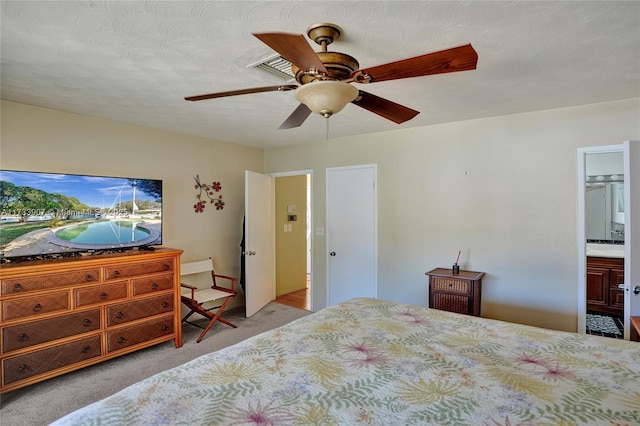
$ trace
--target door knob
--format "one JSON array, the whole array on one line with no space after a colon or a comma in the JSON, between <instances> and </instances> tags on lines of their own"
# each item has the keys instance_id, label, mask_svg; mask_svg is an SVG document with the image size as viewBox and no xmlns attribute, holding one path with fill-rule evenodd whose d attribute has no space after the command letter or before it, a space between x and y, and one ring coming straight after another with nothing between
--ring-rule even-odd
<instances>
[{"instance_id":1,"label":"door knob","mask_svg":"<svg viewBox=\"0 0 640 426\"><path fill-rule=\"evenodd\" d=\"M331 257L332 256L336 256L336 252L334 251L333 251L329 253Z\"/></svg>"},{"instance_id":2,"label":"door knob","mask_svg":"<svg viewBox=\"0 0 640 426\"><path fill-rule=\"evenodd\" d=\"M636 285L633 290L634 294L636 295L640 294L640 286L638 285Z\"/></svg>"}]
</instances>

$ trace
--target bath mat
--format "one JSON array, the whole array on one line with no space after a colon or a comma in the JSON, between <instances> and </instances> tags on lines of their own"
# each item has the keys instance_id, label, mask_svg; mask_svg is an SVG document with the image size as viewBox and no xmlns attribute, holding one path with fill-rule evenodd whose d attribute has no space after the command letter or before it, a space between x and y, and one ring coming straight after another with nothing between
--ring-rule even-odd
<instances>
[{"instance_id":1,"label":"bath mat","mask_svg":"<svg viewBox=\"0 0 640 426\"><path fill-rule=\"evenodd\" d=\"M587 330L592 331L611 334L622 335L622 333L616 324L615 320L610 316L591 314L587 314L586 322L586 326Z\"/></svg>"}]
</instances>

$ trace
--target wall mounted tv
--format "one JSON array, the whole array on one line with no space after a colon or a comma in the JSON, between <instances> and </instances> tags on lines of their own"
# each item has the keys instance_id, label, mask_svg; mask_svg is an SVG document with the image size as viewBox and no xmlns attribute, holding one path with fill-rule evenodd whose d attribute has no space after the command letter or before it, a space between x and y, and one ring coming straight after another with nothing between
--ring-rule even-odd
<instances>
[{"instance_id":1,"label":"wall mounted tv","mask_svg":"<svg viewBox=\"0 0 640 426\"><path fill-rule=\"evenodd\" d=\"M57 258L126 250L137 248L151 248L162 243L162 180L139 178L113 177L4 170L0 170L0 259L4 261Z\"/></svg>"}]
</instances>

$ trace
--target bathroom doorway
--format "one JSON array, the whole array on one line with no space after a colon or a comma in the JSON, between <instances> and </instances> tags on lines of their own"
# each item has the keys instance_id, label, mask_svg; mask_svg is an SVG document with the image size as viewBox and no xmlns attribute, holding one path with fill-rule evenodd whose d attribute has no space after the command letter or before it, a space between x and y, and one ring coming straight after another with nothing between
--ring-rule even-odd
<instances>
[{"instance_id":1,"label":"bathroom doorway","mask_svg":"<svg viewBox=\"0 0 640 426\"><path fill-rule=\"evenodd\" d=\"M577 229L578 255L578 332L587 333L587 311L596 306L598 313L611 316L610 309L616 309L615 316L622 312L623 338L630 339L630 320L632 316L640 316L640 223L640 187L638 178L640 159L640 142L626 141L622 144L578 149L578 225ZM622 186L612 185L608 196L605 190L602 196L608 204L602 208L612 210L601 212L607 222L616 222L603 224L605 230L596 237L587 234L587 217L586 213L588 182L593 182L622 184ZM614 153L622 153L623 163L623 173L619 175L617 170L602 169L592 170L588 166L592 154L611 158L615 157ZM611 326L611 337L621 337Z\"/></svg>"},{"instance_id":2,"label":"bathroom doorway","mask_svg":"<svg viewBox=\"0 0 640 426\"><path fill-rule=\"evenodd\" d=\"M624 152L621 150L609 152L590 152L585 154L585 206L586 268L586 324L585 333L619 339L624 339L624 238L625 234L624 213Z\"/></svg>"}]
</instances>

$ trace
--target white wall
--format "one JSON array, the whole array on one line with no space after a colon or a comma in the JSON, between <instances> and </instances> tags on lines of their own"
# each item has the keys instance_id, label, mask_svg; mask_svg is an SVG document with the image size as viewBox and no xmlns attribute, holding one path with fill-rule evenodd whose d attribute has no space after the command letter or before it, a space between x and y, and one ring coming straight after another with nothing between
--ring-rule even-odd
<instances>
[{"instance_id":1,"label":"white wall","mask_svg":"<svg viewBox=\"0 0 640 426\"><path fill-rule=\"evenodd\" d=\"M238 276L244 190L244 170L279 172L314 169L314 226L325 226L325 168L330 167L378 163L379 201L379 297L427 305L426 271L438 266L449 267L460 249L462 267L486 272L483 290L483 316L566 330L576 330L577 296L577 253L576 230L577 203L576 152L578 147L617 144L626 139L640 139L640 99L622 101L446 124L271 149L264 151L249 147L3 101L1 105L0 168L58 172L149 177L164 179L164 245L184 249L184 261L213 255L220 272ZM219 180L223 183L224 210L194 214L195 191L192 178L197 173L205 181ZM318 310L325 301L325 249L322 237L313 237L314 309Z\"/></svg>"},{"instance_id":2,"label":"white wall","mask_svg":"<svg viewBox=\"0 0 640 426\"><path fill-rule=\"evenodd\" d=\"M625 140L640 138L640 98L622 101L460 122L269 149L265 151L265 172L314 169L314 227L325 226L325 168L330 167L374 163L378 164L379 269L378 274L379 297L424 305L429 302L425 272L435 267L450 267L460 249L462 268L484 272L482 316L575 332L577 325L577 147L617 144ZM326 251L323 237L313 237L314 310L324 306L326 291ZM382 119L372 115L371 120Z\"/></svg>"},{"instance_id":3,"label":"white wall","mask_svg":"<svg viewBox=\"0 0 640 426\"><path fill-rule=\"evenodd\" d=\"M255 148L74 114L3 101L1 107L0 168L7 169L163 179L163 242L165 246L184 249L183 261L213 257L217 272L240 277L240 246L244 205L244 169L263 172L263 150ZM208 205L200 215L194 212L193 206L197 201L193 178L197 173L205 183L221 181L224 209L219 211ZM233 305L244 303L241 296Z\"/></svg>"}]
</instances>

